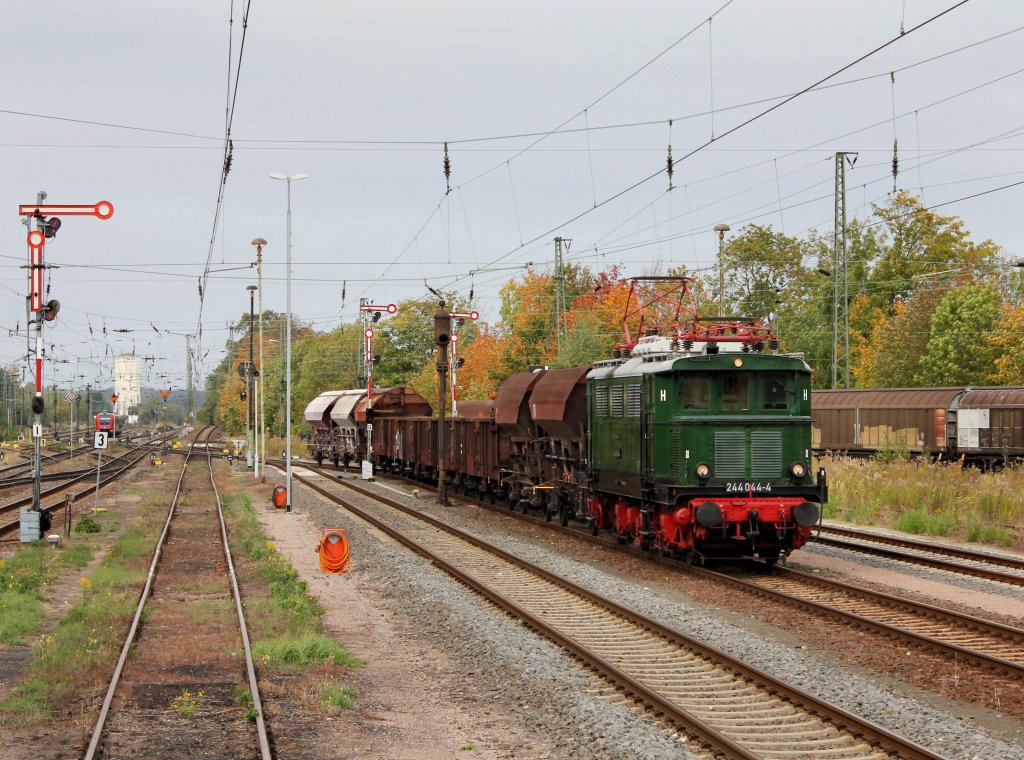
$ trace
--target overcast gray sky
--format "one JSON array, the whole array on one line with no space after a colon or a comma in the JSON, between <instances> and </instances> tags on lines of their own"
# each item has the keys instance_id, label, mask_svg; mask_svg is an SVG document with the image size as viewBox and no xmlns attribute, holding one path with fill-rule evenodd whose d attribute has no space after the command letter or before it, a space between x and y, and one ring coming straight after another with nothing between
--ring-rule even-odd
<instances>
[{"instance_id":1,"label":"overcast gray sky","mask_svg":"<svg viewBox=\"0 0 1024 760\"><path fill-rule=\"evenodd\" d=\"M498 288L527 264L550 268L555 234L574 240L569 254L596 268L619 263L629 275L680 263L696 270L714 263L716 222L770 224L792 235L832 228L833 152L861 152L847 179L851 217L891 192L892 141L899 139L899 187L922 193L928 206L1024 180L1024 101L1021 97L1024 4L1013 0L972 0L828 81L832 87L803 95L678 163L671 194L664 173L623 192L665 167L668 141L677 160L704 144L954 4L956 0L689 0L685 2L342 2L252 0L239 70L243 1L57 0L40 9L7 15L0 52L2 156L0 203L9 220L0 226L0 327L25 331L25 232L16 210L45 189L50 204L113 202L113 219L69 218L46 250L53 296L63 303L57 326L45 330L52 357L70 361L49 366L44 382L69 386L76 372L91 381L113 368L107 352L155 356L146 385L184 385L184 339L170 334L195 331L200 307L197 285L211 250L230 79L238 82L232 128L234 151L210 262L214 270L253 262L252 238L265 237L264 306L285 310L286 188L268 173L309 173L293 186L293 311L320 330L355 318L360 296L384 303L425 295L424 278L435 288L474 289L476 306L487 320L497 317ZM974 238L997 241L1011 258L1024 255L1020 216L1024 187L1017 186L935 209L963 217ZM228 324L249 308L245 286L255 282L254 270L211 273L202 312L204 371L219 362ZM24 337L6 337L0 361L23 360ZM442 142L449 141L452 192L446 196Z\"/></svg>"}]
</instances>

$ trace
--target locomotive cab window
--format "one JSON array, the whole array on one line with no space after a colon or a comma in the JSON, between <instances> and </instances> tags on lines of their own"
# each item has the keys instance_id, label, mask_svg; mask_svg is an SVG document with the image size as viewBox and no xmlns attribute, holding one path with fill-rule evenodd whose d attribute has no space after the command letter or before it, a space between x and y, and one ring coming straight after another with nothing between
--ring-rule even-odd
<instances>
[{"instance_id":1,"label":"locomotive cab window","mask_svg":"<svg viewBox=\"0 0 1024 760\"><path fill-rule=\"evenodd\" d=\"M740 372L723 373L721 380L721 409L726 410L748 410L750 406L749 400L750 390L750 375Z\"/></svg>"},{"instance_id":2,"label":"locomotive cab window","mask_svg":"<svg viewBox=\"0 0 1024 760\"><path fill-rule=\"evenodd\" d=\"M683 408L689 410L706 410L710 408L711 398L711 381L709 377L701 375L684 375L683 382Z\"/></svg>"},{"instance_id":3,"label":"locomotive cab window","mask_svg":"<svg viewBox=\"0 0 1024 760\"><path fill-rule=\"evenodd\" d=\"M765 410L788 410L789 379L787 375L780 373L766 373L761 376L761 395L762 405Z\"/></svg>"}]
</instances>

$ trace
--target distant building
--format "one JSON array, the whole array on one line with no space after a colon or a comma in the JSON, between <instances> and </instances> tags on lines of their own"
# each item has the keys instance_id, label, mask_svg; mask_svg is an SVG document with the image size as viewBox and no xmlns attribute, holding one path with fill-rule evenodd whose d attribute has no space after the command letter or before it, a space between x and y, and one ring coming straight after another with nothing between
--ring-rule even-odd
<instances>
[{"instance_id":1,"label":"distant building","mask_svg":"<svg viewBox=\"0 0 1024 760\"><path fill-rule=\"evenodd\" d=\"M117 414L127 415L129 408L137 410L141 403L141 367L140 358L133 354L123 354L115 357L114 362L115 383L114 391L118 398L113 411Z\"/></svg>"}]
</instances>

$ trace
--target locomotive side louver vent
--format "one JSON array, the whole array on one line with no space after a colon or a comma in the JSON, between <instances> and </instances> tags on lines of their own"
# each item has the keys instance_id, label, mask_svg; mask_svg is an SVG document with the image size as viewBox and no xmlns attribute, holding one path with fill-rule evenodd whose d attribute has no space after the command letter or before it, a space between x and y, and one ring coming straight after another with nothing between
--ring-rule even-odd
<instances>
[{"instance_id":1,"label":"locomotive side louver vent","mask_svg":"<svg viewBox=\"0 0 1024 760\"><path fill-rule=\"evenodd\" d=\"M779 477L782 471L782 437L780 431L751 431L750 436L751 466L751 478L774 478Z\"/></svg>"},{"instance_id":2,"label":"locomotive side louver vent","mask_svg":"<svg viewBox=\"0 0 1024 760\"><path fill-rule=\"evenodd\" d=\"M623 387L620 385L611 386L611 415L614 417L623 417Z\"/></svg>"},{"instance_id":3,"label":"locomotive side louver vent","mask_svg":"<svg viewBox=\"0 0 1024 760\"><path fill-rule=\"evenodd\" d=\"M683 470L682 454L681 431L677 428L672 430L671 449L671 471L673 476L676 481L682 480L682 468Z\"/></svg>"},{"instance_id":4,"label":"locomotive side louver vent","mask_svg":"<svg viewBox=\"0 0 1024 760\"><path fill-rule=\"evenodd\" d=\"M715 435L715 476L722 479L742 478L759 479L778 478L782 472L782 436L780 431L717 431Z\"/></svg>"},{"instance_id":5,"label":"locomotive side louver vent","mask_svg":"<svg viewBox=\"0 0 1024 760\"><path fill-rule=\"evenodd\" d=\"M641 388L640 384L631 384L626 387L626 416L631 417L640 417L641 413Z\"/></svg>"},{"instance_id":6,"label":"locomotive side louver vent","mask_svg":"<svg viewBox=\"0 0 1024 760\"><path fill-rule=\"evenodd\" d=\"M609 408L608 387L605 385L595 386L595 411L597 417L608 417Z\"/></svg>"},{"instance_id":7,"label":"locomotive side louver vent","mask_svg":"<svg viewBox=\"0 0 1024 760\"><path fill-rule=\"evenodd\" d=\"M742 431L715 431L715 462L713 470L714 476L720 479L743 478L747 476L746 469L746 433Z\"/></svg>"}]
</instances>

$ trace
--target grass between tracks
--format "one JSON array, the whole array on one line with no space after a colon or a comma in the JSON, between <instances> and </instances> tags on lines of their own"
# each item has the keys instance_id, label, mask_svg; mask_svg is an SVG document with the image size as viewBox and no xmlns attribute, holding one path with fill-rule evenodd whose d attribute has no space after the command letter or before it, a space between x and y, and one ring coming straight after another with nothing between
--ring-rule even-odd
<instances>
[{"instance_id":1,"label":"grass between tracks","mask_svg":"<svg viewBox=\"0 0 1024 760\"><path fill-rule=\"evenodd\" d=\"M364 665L325 632L321 620L325 610L287 559L280 554L262 530L248 495L237 492L225 498L225 515L246 603L246 617L253 643L253 653L262 674L299 676L288 681L287 696L317 711L352 708L354 697L352 690L337 683L334 679L348 668Z\"/></svg>"},{"instance_id":2,"label":"grass between tracks","mask_svg":"<svg viewBox=\"0 0 1024 760\"><path fill-rule=\"evenodd\" d=\"M26 679L9 698L0 702L0 726L32 723L53 716L60 710L67 714L80 693L103 685L109 677L120 650L146 575L155 542L165 517L166 494L154 491L144 498L129 528L113 543L101 565L90 578L80 578L81 598L63 617L54 631L36 643ZM81 549L73 548L76 566L85 566L89 556Z\"/></svg>"},{"instance_id":3,"label":"grass between tracks","mask_svg":"<svg viewBox=\"0 0 1024 760\"><path fill-rule=\"evenodd\" d=\"M821 460L829 476L830 501L825 510L825 517L866 525L876 525L916 534L922 534L1024 550L1024 498L1024 467L1016 467L994 472L983 472L975 468L964 468L958 463L911 461L899 458L887 462L836 457Z\"/></svg>"},{"instance_id":4,"label":"grass between tracks","mask_svg":"<svg viewBox=\"0 0 1024 760\"><path fill-rule=\"evenodd\" d=\"M43 587L66 569L84 567L92 559L93 549L89 541L75 537L72 544L60 551L54 551L45 543L37 542L18 551L10 557L0 561L0 643L18 645L24 644L24 638L35 632L43 619Z\"/></svg>"},{"instance_id":5,"label":"grass between tracks","mask_svg":"<svg viewBox=\"0 0 1024 760\"><path fill-rule=\"evenodd\" d=\"M326 661L345 666L357 666L363 663L348 654L340 645L324 633L320 620L325 611L317 599L308 592L308 587L287 559L280 555L261 529L248 495L234 494L225 498L225 514L230 526L230 539L233 551L250 560L243 570L243 581L263 580L267 594L246 594L247 617L254 641L254 656L265 664L278 668Z\"/></svg>"}]
</instances>

